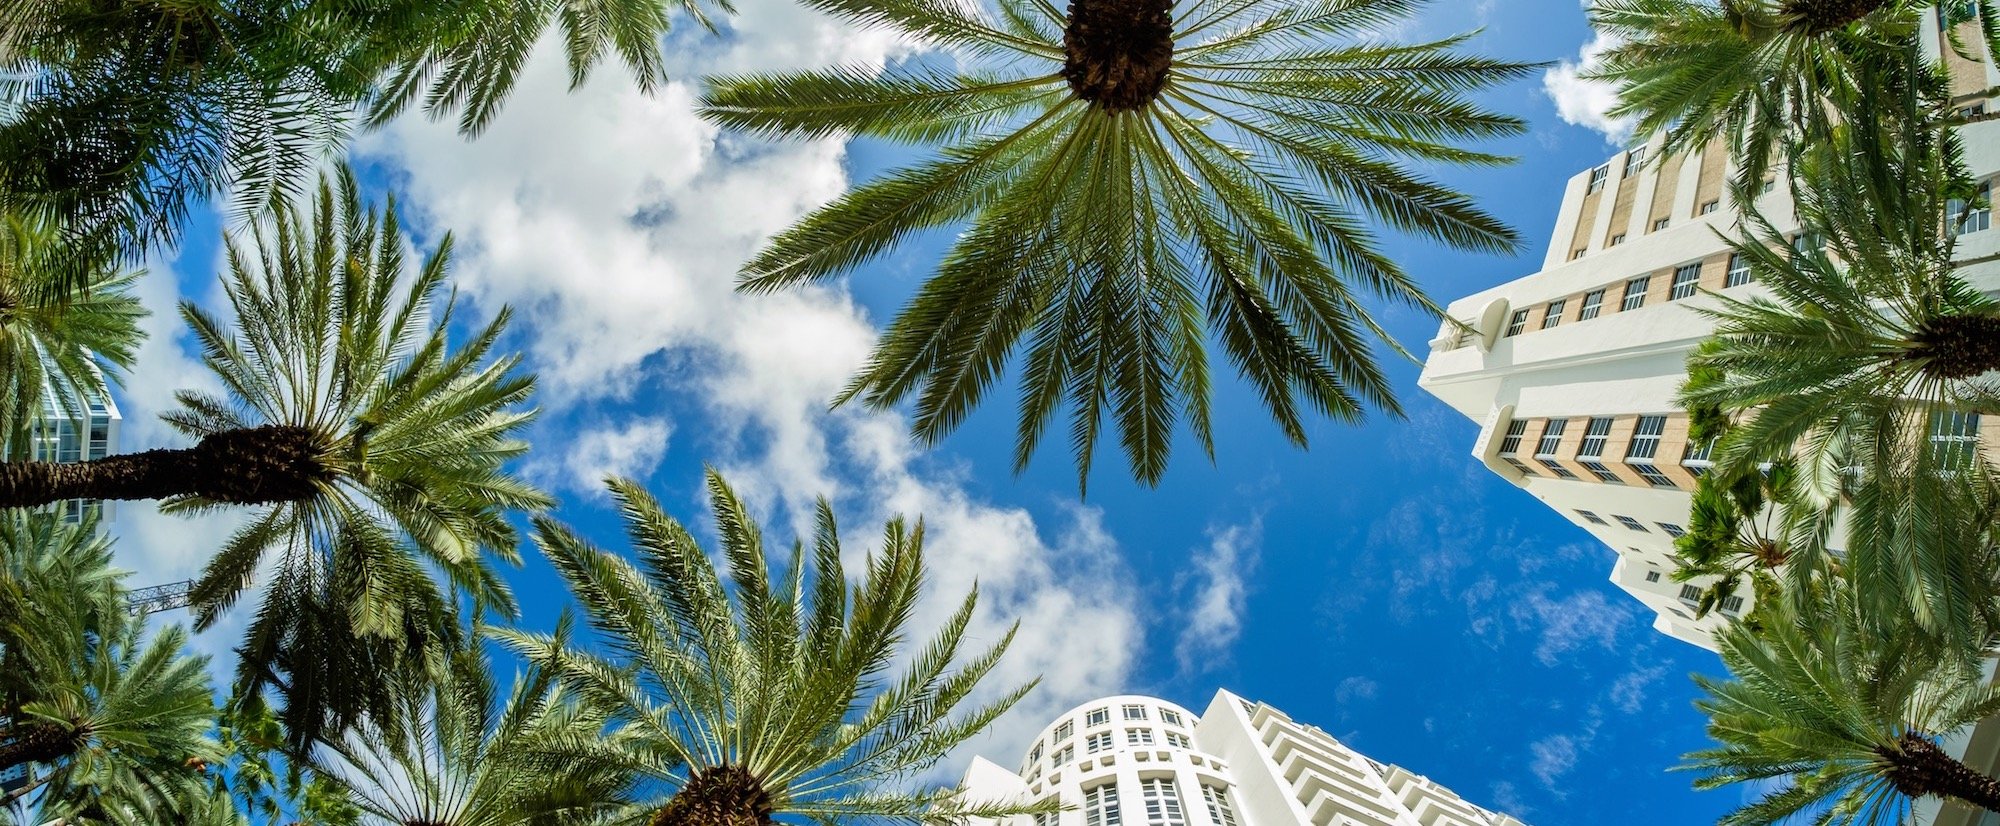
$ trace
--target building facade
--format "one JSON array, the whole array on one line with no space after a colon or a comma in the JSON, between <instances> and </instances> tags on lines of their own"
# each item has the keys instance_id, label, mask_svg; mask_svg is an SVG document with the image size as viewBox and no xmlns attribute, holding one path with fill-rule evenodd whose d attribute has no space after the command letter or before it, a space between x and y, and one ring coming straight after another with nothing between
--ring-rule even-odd
<instances>
[{"instance_id":1,"label":"building facade","mask_svg":"<svg viewBox=\"0 0 2000 826\"><path fill-rule=\"evenodd\" d=\"M1050 723L1037 737L1015 771L977 757L964 777L968 800L1058 800L1065 810L988 826L1523 826L1519 820L1475 806L1421 775L1367 758L1314 726L1298 724L1271 706L1219 691L1199 717L1183 707L1151 697L1128 695L1104 698L1080 705Z\"/></svg>"},{"instance_id":2,"label":"building facade","mask_svg":"<svg viewBox=\"0 0 2000 826\"><path fill-rule=\"evenodd\" d=\"M32 457L37 461L74 462L101 459L109 455L117 443L122 416L116 404L107 393L82 400L82 405L66 412L52 400L46 403L43 416L37 423L32 438ZM112 504L98 500L68 500L60 506L65 519L73 523L80 521L85 511L94 511L107 520L112 517Z\"/></svg>"},{"instance_id":3,"label":"building facade","mask_svg":"<svg viewBox=\"0 0 2000 826\"><path fill-rule=\"evenodd\" d=\"M1707 467L1707 446L1689 443L1687 416L1674 404L1688 353L1714 326L1698 310L1718 304L1714 294L1743 298L1762 294L1746 263L1731 254L1721 234L1737 234L1741 210L1726 185L1733 172L1720 145L1683 157L1661 156L1662 141L1656 137L1570 179L1541 271L1450 303L1447 313L1472 329L1445 324L1432 345L1419 385L1481 426L1471 453L1489 468L1592 534L1615 553L1610 580L1657 614L1654 628L1678 639L1710 648L1709 632L1746 608L1748 590L1723 600L1717 613L1696 619L1693 603L1706 583L1675 583L1672 542L1683 530L1695 480ZM1927 45L1952 68L1955 105L1970 116L1987 112L1986 91L2000 86L2000 73L1991 62L1969 62L1949 48L1933 11L1927 14ZM1991 208L1973 212L1957 228L1960 259L1988 261L1963 271L1974 286L2000 294L2000 232L1991 231ZM1990 185L2000 170L2000 121L1986 120L1960 127L1969 167ZM1799 232L1781 169L1756 196L1756 208L1798 245L1812 242ZM2000 422L1971 415L1935 422L1933 438L2000 444ZM1960 39L1978 47L1974 32Z\"/></svg>"}]
</instances>

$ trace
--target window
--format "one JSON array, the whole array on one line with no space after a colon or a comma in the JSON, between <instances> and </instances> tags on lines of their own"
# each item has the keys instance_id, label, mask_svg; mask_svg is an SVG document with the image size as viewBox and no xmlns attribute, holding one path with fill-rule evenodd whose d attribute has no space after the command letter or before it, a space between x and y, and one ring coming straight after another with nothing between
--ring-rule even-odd
<instances>
[{"instance_id":1,"label":"window","mask_svg":"<svg viewBox=\"0 0 2000 826\"><path fill-rule=\"evenodd\" d=\"M1053 812L1042 812L1034 814L1034 822L1035 826L1059 826L1059 813Z\"/></svg>"},{"instance_id":2,"label":"window","mask_svg":"<svg viewBox=\"0 0 2000 826\"><path fill-rule=\"evenodd\" d=\"M1660 488L1677 489L1677 485L1668 477L1661 473L1657 466L1649 463L1627 463L1635 472L1651 486Z\"/></svg>"},{"instance_id":3,"label":"window","mask_svg":"<svg viewBox=\"0 0 2000 826\"><path fill-rule=\"evenodd\" d=\"M1587 254L1587 248L1578 248L1573 251L1570 260L1579 260Z\"/></svg>"},{"instance_id":4,"label":"window","mask_svg":"<svg viewBox=\"0 0 2000 826\"><path fill-rule=\"evenodd\" d=\"M1211 822L1217 826L1238 826L1225 788L1202 784L1202 793L1209 812Z\"/></svg>"},{"instance_id":5,"label":"window","mask_svg":"<svg viewBox=\"0 0 2000 826\"><path fill-rule=\"evenodd\" d=\"M1701 264L1698 262L1678 267L1674 273L1667 300L1671 301L1684 299L1694 295L1699 287L1699 280L1701 273Z\"/></svg>"},{"instance_id":6,"label":"window","mask_svg":"<svg viewBox=\"0 0 2000 826\"><path fill-rule=\"evenodd\" d=\"M1037 743L1028 756L1028 763L1033 764L1039 762L1044 753L1042 744Z\"/></svg>"},{"instance_id":7,"label":"window","mask_svg":"<svg viewBox=\"0 0 2000 826\"><path fill-rule=\"evenodd\" d=\"M1626 455L1627 460L1638 459L1652 459L1656 456L1661 438L1664 432L1666 416L1640 416Z\"/></svg>"},{"instance_id":8,"label":"window","mask_svg":"<svg viewBox=\"0 0 2000 826\"><path fill-rule=\"evenodd\" d=\"M1804 232L1793 237L1792 242L1794 257L1821 250L1824 244L1824 238L1815 232Z\"/></svg>"},{"instance_id":9,"label":"window","mask_svg":"<svg viewBox=\"0 0 2000 826\"><path fill-rule=\"evenodd\" d=\"M1074 759L1074 745L1070 746L1064 746L1053 753L1050 761L1051 769L1056 769L1068 764Z\"/></svg>"},{"instance_id":10,"label":"window","mask_svg":"<svg viewBox=\"0 0 2000 826\"><path fill-rule=\"evenodd\" d=\"M1608 180L1609 164L1591 170L1586 193L1593 193L1601 191L1605 186Z\"/></svg>"},{"instance_id":11,"label":"window","mask_svg":"<svg viewBox=\"0 0 2000 826\"><path fill-rule=\"evenodd\" d=\"M1186 821L1176 783L1171 777L1141 778L1140 784L1147 822L1151 826L1182 826Z\"/></svg>"},{"instance_id":12,"label":"window","mask_svg":"<svg viewBox=\"0 0 2000 826\"><path fill-rule=\"evenodd\" d=\"M1661 573L1655 569L1647 571L1644 580L1649 583L1656 583L1660 581L1661 577Z\"/></svg>"},{"instance_id":13,"label":"window","mask_svg":"<svg viewBox=\"0 0 2000 826\"><path fill-rule=\"evenodd\" d=\"M1598 317L1606 291L1600 288L1599 290L1589 292L1584 296L1579 315L1579 320L1589 320Z\"/></svg>"},{"instance_id":14,"label":"window","mask_svg":"<svg viewBox=\"0 0 2000 826\"><path fill-rule=\"evenodd\" d=\"M1107 731L1089 734L1086 738L1086 754L1092 754L1112 750L1114 743L1112 733Z\"/></svg>"},{"instance_id":15,"label":"window","mask_svg":"<svg viewBox=\"0 0 2000 826\"><path fill-rule=\"evenodd\" d=\"M1540 329L1550 329L1559 325L1566 305L1566 299L1556 299L1548 304L1545 310Z\"/></svg>"},{"instance_id":16,"label":"window","mask_svg":"<svg viewBox=\"0 0 2000 826\"><path fill-rule=\"evenodd\" d=\"M1650 276L1642 276L1626 281L1621 307L1621 311L1631 311L1643 307L1650 282Z\"/></svg>"},{"instance_id":17,"label":"window","mask_svg":"<svg viewBox=\"0 0 2000 826\"><path fill-rule=\"evenodd\" d=\"M1155 744L1154 732L1149 729L1128 729L1127 734L1127 745L1144 746L1150 746Z\"/></svg>"},{"instance_id":18,"label":"window","mask_svg":"<svg viewBox=\"0 0 2000 826\"><path fill-rule=\"evenodd\" d=\"M1108 708L1100 708L1087 711L1086 721L1086 725L1091 727L1104 725L1108 724L1110 717Z\"/></svg>"},{"instance_id":19,"label":"window","mask_svg":"<svg viewBox=\"0 0 2000 826\"><path fill-rule=\"evenodd\" d=\"M1735 287L1750 283L1754 280L1748 259L1741 253L1733 253L1730 257L1725 279L1725 287Z\"/></svg>"},{"instance_id":20,"label":"window","mask_svg":"<svg viewBox=\"0 0 2000 826\"><path fill-rule=\"evenodd\" d=\"M1675 538L1679 538L1685 534L1684 529L1679 525L1668 523L1656 523L1668 536Z\"/></svg>"},{"instance_id":21,"label":"window","mask_svg":"<svg viewBox=\"0 0 2000 826\"><path fill-rule=\"evenodd\" d=\"M1134 704L1129 704L1122 707L1122 718L1129 721L1134 720L1143 721L1148 719L1147 709L1144 705Z\"/></svg>"},{"instance_id":22,"label":"window","mask_svg":"<svg viewBox=\"0 0 2000 826\"><path fill-rule=\"evenodd\" d=\"M1562 437L1566 429L1567 419L1552 419L1547 421L1539 441L1535 458L1559 478L1576 479L1576 475L1560 464L1556 459Z\"/></svg>"},{"instance_id":23,"label":"window","mask_svg":"<svg viewBox=\"0 0 2000 826\"><path fill-rule=\"evenodd\" d=\"M1518 419L1510 422L1508 430L1501 442L1499 455L1515 468L1525 475L1532 475L1532 471L1522 462L1516 458L1521 443L1524 438L1529 421L1524 419Z\"/></svg>"},{"instance_id":24,"label":"window","mask_svg":"<svg viewBox=\"0 0 2000 826\"><path fill-rule=\"evenodd\" d=\"M1178 712L1168 709L1161 709L1160 714L1161 720L1168 725L1178 726L1183 725L1182 719Z\"/></svg>"},{"instance_id":25,"label":"window","mask_svg":"<svg viewBox=\"0 0 2000 826\"><path fill-rule=\"evenodd\" d=\"M1613 420L1607 417L1598 417L1590 419L1578 452L1578 461L1600 481L1615 484L1623 484L1623 480L1610 471L1601 461Z\"/></svg>"},{"instance_id":26,"label":"window","mask_svg":"<svg viewBox=\"0 0 2000 826\"><path fill-rule=\"evenodd\" d=\"M1979 414L1971 412L1949 411L1940 410L1932 414L1929 433L1932 452L1938 467L1947 472L1963 471L1971 467L1978 448Z\"/></svg>"},{"instance_id":27,"label":"window","mask_svg":"<svg viewBox=\"0 0 2000 826\"><path fill-rule=\"evenodd\" d=\"M1528 321L1530 313L1530 309L1522 309L1514 312L1511 317L1508 326L1504 332L1503 337L1510 337L1515 336L1523 332Z\"/></svg>"},{"instance_id":28,"label":"window","mask_svg":"<svg viewBox=\"0 0 2000 826\"><path fill-rule=\"evenodd\" d=\"M1765 179L1761 185L1760 194L1767 194L1773 191L1775 187L1775 179Z\"/></svg>"},{"instance_id":29,"label":"window","mask_svg":"<svg viewBox=\"0 0 2000 826\"><path fill-rule=\"evenodd\" d=\"M1627 235L1624 233L1619 233L1612 236L1609 240L1607 246L1616 246L1622 244L1626 239Z\"/></svg>"},{"instance_id":30,"label":"window","mask_svg":"<svg viewBox=\"0 0 2000 826\"><path fill-rule=\"evenodd\" d=\"M1986 103L1980 102L1956 110L1957 115L1962 118L1970 119L1984 116L1986 113Z\"/></svg>"},{"instance_id":31,"label":"window","mask_svg":"<svg viewBox=\"0 0 2000 826\"><path fill-rule=\"evenodd\" d=\"M1727 596L1720 600L1720 607L1724 612L1733 614L1741 612L1743 604L1743 598L1739 596Z\"/></svg>"},{"instance_id":32,"label":"window","mask_svg":"<svg viewBox=\"0 0 2000 826\"><path fill-rule=\"evenodd\" d=\"M1053 742L1059 743L1068 739L1072 734L1074 729L1073 725L1073 721L1065 721L1055 729L1052 738Z\"/></svg>"},{"instance_id":33,"label":"window","mask_svg":"<svg viewBox=\"0 0 2000 826\"><path fill-rule=\"evenodd\" d=\"M1671 218L1662 218L1655 221L1652 226L1653 232L1661 231L1669 227L1671 223Z\"/></svg>"},{"instance_id":34,"label":"window","mask_svg":"<svg viewBox=\"0 0 2000 826\"><path fill-rule=\"evenodd\" d=\"M1621 177L1631 177L1643 163L1647 156L1647 147L1641 146L1632 149L1628 152Z\"/></svg>"},{"instance_id":35,"label":"window","mask_svg":"<svg viewBox=\"0 0 2000 826\"><path fill-rule=\"evenodd\" d=\"M1607 524L1602 517L1594 512L1586 510L1577 510L1576 513L1592 524L1603 526Z\"/></svg>"},{"instance_id":36,"label":"window","mask_svg":"<svg viewBox=\"0 0 2000 826\"><path fill-rule=\"evenodd\" d=\"M1646 533L1651 533L1643 524L1629 516L1619 515L1614 515L1614 517L1620 524L1629 529L1637 532Z\"/></svg>"},{"instance_id":37,"label":"window","mask_svg":"<svg viewBox=\"0 0 2000 826\"><path fill-rule=\"evenodd\" d=\"M1680 590L1679 595L1682 600L1693 602L1698 602L1701 595L1701 589L1697 586L1690 584L1683 584Z\"/></svg>"},{"instance_id":38,"label":"window","mask_svg":"<svg viewBox=\"0 0 2000 826\"><path fill-rule=\"evenodd\" d=\"M1948 200L1947 215L1953 235L1961 235L1990 229L1991 211L1991 184L1982 184L1979 188L1975 202L1969 203L1961 199Z\"/></svg>"},{"instance_id":39,"label":"window","mask_svg":"<svg viewBox=\"0 0 2000 826\"><path fill-rule=\"evenodd\" d=\"M1106 783L1085 791L1085 826L1121 826L1121 821L1117 789L1115 783Z\"/></svg>"},{"instance_id":40,"label":"window","mask_svg":"<svg viewBox=\"0 0 2000 826\"><path fill-rule=\"evenodd\" d=\"M1178 732L1172 731L1165 731L1164 736L1166 741L1169 746L1186 749L1191 747L1191 742L1187 736Z\"/></svg>"},{"instance_id":41,"label":"window","mask_svg":"<svg viewBox=\"0 0 2000 826\"><path fill-rule=\"evenodd\" d=\"M1697 444L1690 442L1684 451L1684 456L1681 463L1683 467L1688 468L1692 474L1698 477L1704 475L1713 464L1711 458L1718 437L1713 437L1705 443Z\"/></svg>"},{"instance_id":42,"label":"window","mask_svg":"<svg viewBox=\"0 0 2000 826\"><path fill-rule=\"evenodd\" d=\"M1705 215L1716 212L1719 208L1719 199L1705 201L1699 207L1698 214Z\"/></svg>"}]
</instances>

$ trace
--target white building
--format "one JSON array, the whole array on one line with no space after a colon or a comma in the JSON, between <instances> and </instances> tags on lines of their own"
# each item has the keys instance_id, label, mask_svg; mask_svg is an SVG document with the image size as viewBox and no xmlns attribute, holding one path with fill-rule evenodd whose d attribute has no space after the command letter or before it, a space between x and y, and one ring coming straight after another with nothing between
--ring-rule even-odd
<instances>
[{"instance_id":1,"label":"white building","mask_svg":"<svg viewBox=\"0 0 2000 826\"><path fill-rule=\"evenodd\" d=\"M1721 615L1695 620L1692 602L1701 585L1672 582L1672 543L1686 521L1694 479L1706 466L1704 446L1688 444L1686 416L1674 405L1687 354L1713 327L1696 309L1717 303L1705 290L1743 298L1761 291L1716 231L1734 234L1740 212L1728 193L1726 153L1718 145L1685 157L1660 157L1662 141L1656 138L1570 179L1541 271L1452 302L1447 313L1475 329L1468 335L1447 324L1432 345L1419 385L1481 425L1471 453L1490 468L1595 536L1616 554L1610 580L1656 613L1655 628L1678 639L1709 648L1709 630L1744 608L1747 592L1724 602ZM1952 66L1956 107L1983 113L2000 74L1991 61L1976 65L1944 49L1931 11L1927 43ZM1971 171L1990 182L2000 170L2000 121L1987 120L1960 129ZM2000 248L1988 211L1972 217L1958 240L1957 253L1963 259L1991 258ZM1766 185L1757 205L1779 230L1798 237L1786 186L1775 180ZM2000 263L1985 263L1966 271L1972 283L2000 293ZM2000 420L1956 423L1989 445L2000 440Z\"/></svg>"},{"instance_id":2,"label":"white building","mask_svg":"<svg viewBox=\"0 0 2000 826\"><path fill-rule=\"evenodd\" d=\"M32 435L32 457L37 461L74 462L106 458L117 444L122 416L117 406L107 393L86 400L73 410L65 411L52 399L45 402L43 415ZM60 506L65 517L70 522L79 521L84 511L95 510L107 522L113 515L113 504L97 500L68 500Z\"/></svg>"},{"instance_id":3,"label":"white building","mask_svg":"<svg viewBox=\"0 0 2000 826\"><path fill-rule=\"evenodd\" d=\"M1219 690L1203 715L1155 698L1132 695L1108 697L1080 705L1050 723L1029 747L1016 772L977 757L963 778L968 800L1057 800L1065 807L1060 813L1014 818L1006 826L1523 826L1517 819L1472 805L1421 775L1369 759L1317 728L1297 723L1274 708Z\"/></svg>"}]
</instances>

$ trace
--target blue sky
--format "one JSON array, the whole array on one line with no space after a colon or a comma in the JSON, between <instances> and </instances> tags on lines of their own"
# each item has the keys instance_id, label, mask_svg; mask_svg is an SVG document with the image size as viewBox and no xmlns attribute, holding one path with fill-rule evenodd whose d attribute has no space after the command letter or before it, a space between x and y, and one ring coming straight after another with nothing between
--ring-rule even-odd
<instances>
[{"instance_id":1,"label":"blue sky","mask_svg":"<svg viewBox=\"0 0 2000 826\"><path fill-rule=\"evenodd\" d=\"M1715 657L1651 631L1648 616L1607 582L1612 553L1468 457L1476 426L1415 388L1416 364L1394 367L1408 420L1373 419L1359 428L1315 422L1309 452L1291 448L1240 385L1223 384L1216 399L1217 459L1212 465L1185 442L1157 490L1133 486L1116 456L1105 456L1083 502L1063 443L1051 443L1024 474L1011 474L1012 404L1007 388L935 451L910 445L899 416L823 407L865 355L874 330L910 294L948 235L930 237L827 289L780 296L735 296L730 276L761 238L859 178L908 158L907 150L826 142L774 145L718 134L689 115L690 87L674 82L649 99L632 90L614 65L574 94L546 53L531 66L498 124L469 145L444 126L410 118L362 141L360 166L377 191L395 190L425 247L450 228L458 241L456 283L482 314L511 303L519 320L510 339L541 375L543 413L525 472L564 498L560 516L614 548L617 529L592 481L609 471L643 478L678 515L700 521L700 468L720 467L763 512L772 537L789 536L813 496L832 496L857 551L889 513L924 514L932 529L932 621L977 579L986 597L977 632L989 639L1017 617L1025 628L1003 676L1045 675L1045 687L976 746L1006 765L1049 716L1093 695L1143 691L1200 709L1218 686L1270 703L1374 756L1428 775L1475 801L1538 823L1708 823L1737 802L1734 793L1696 794L1669 766L1705 741L1687 673L1720 671ZM1493 107L1530 119L1531 132L1498 148L1521 156L1518 166L1451 174L1528 240L1517 258L1469 256L1394 238L1389 247L1441 302L1535 270L1567 177L1612 152L1603 94L1560 66L1491 94ZM908 46L805 15L783 0L744 0L734 28L719 40L682 32L668 39L677 80L703 72L907 59ZM124 393L126 451L176 443L155 420L175 388L205 385L170 306L178 296L213 303L217 220L208 220L142 284L154 335ZM1594 39L1575 0L1437 1L1403 34L1426 37L1484 25L1477 49L1520 60L1574 62ZM118 518L125 563L149 582L192 575L233 519L181 520L132 504ZM511 578L531 626L547 626L566 598L533 555ZM1414 349L1435 333L1435 321L1393 310L1390 329ZM201 638L207 649L224 653L241 630L239 616Z\"/></svg>"}]
</instances>

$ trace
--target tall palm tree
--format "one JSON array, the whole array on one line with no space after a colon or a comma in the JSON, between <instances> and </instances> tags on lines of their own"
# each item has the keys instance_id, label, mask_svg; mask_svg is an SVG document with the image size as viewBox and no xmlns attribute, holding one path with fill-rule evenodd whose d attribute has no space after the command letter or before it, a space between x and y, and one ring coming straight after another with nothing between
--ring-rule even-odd
<instances>
[{"instance_id":1,"label":"tall palm tree","mask_svg":"<svg viewBox=\"0 0 2000 826\"><path fill-rule=\"evenodd\" d=\"M1674 540L1674 553L1678 566L1672 579L1684 582L1710 578L1696 604L1696 618L1705 616L1739 588L1743 581L1776 576L1791 557L1790 544L1784 539L1782 508L1790 483L1791 468L1781 463L1768 472L1726 482L1716 474L1703 475L1692 496L1686 531Z\"/></svg>"},{"instance_id":2,"label":"tall palm tree","mask_svg":"<svg viewBox=\"0 0 2000 826\"><path fill-rule=\"evenodd\" d=\"M128 289L136 275L108 266L96 266L80 290L66 290L65 275L52 260L59 244L58 231L46 221L0 213L0 442L9 458L25 458L32 448L28 432L36 422L54 418L82 419L88 415L82 403L108 395L107 380L130 368L143 334L137 323L147 313Z\"/></svg>"},{"instance_id":3,"label":"tall palm tree","mask_svg":"<svg viewBox=\"0 0 2000 826\"><path fill-rule=\"evenodd\" d=\"M0 537L0 568L8 585L0 588L0 658L8 673L0 679L0 772L26 765L35 769L36 779L0 803L10 804L32 796L50 804L85 805L96 800L116 801L118 807L168 807L190 783L200 783L196 766L217 756L216 743L207 735L215 720L206 657L186 653L187 633L177 625L147 636L144 619L125 611L123 590L111 569L108 542L96 537L95 524L62 525L53 514L13 515Z\"/></svg>"},{"instance_id":4,"label":"tall palm tree","mask_svg":"<svg viewBox=\"0 0 2000 826\"><path fill-rule=\"evenodd\" d=\"M570 700L539 670L516 676L507 695L497 704L491 663L476 650L465 650L440 665L438 674L421 674L397 682L398 701L392 714L373 715L340 738L322 744L301 758L317 778L362 814L356 821L364 826L546 826L585 823L624 804L632 779L627 758L620 747L625 735L606 732L607 715Z\"/></svg>"},{"instance_id":5,"label":"tall palm tree","mask_svg":"<svg viewBox=\"0 0 2000 826\"><path fill-rule=\"evenodd\" d=\"M648 90L664 79L658 42L678 9L707 25L709 12L702 0L532 1L520 0L427 0L255 2L251 0L25 0L0 15L0 207L49 219L67 231L67 272L81 279L84 263L175 244L191 205L230 191L245 216L310 185L305 173L346 144L354 115L378 124L416 104L435 115L459 113L461 129L474 134L495 116L538 40L557 29L574 84L580 84L606 52L614 52ZM729 0L715 0L718 11L730 11Z\"/></svg>"},{"instance_id":6,"label":"tall palm tree","mask_svg":"<svg viewBox=\"0 0 2000 826\"><path fill-rule=\"evenodd\" d=\"M323 180L310 204L286 205L253 232L249 249L231 240L224 286L234 311L233 325L187 303L181 308L227 397L184 392L168 423L198 440L194 448L151 451L74 464L0 463L0 506L24 507L72 498L161 499L171 513L254 504L254 516L215 555L192 592L200 627L208 627L256 578L265 596L243 647L239 691L275 685L286 695L284 721L298 746L326 725L343 725L367 702L388 701L383 687L355 677L385 669L417 643L446 640L457 631L454 602L438 575L483 606L509 613L512 599L488 561L519 561L508 510L544 508L550 500L511 474L505 464L527 448L515 435L535 414L524 408L534 380L516 371L519 356L491 354L510 314L505 309L454 347L448 332L457 317L455 297L438 298L450 261L448 236L419 268L408 268L396 210L365 207L350 173Z\"/></svg>"},{"instance_id":7,"label":"tall palm tree","mask_svg":"<svg viewBox=\"0 0 2000 826\"><path fill-rule=\"evenodd\" d=\"M1928 797L1954 799L1991 811L2000 811L2000 780L1981 774L1946 753L1937 741L2000 712L2000 687L1988 683L1976 659L1940 656L1926 634L1907 622L1886 631L1862 619L1849 585L1830 579L1816 600L1774 600L1759 606L1757 627L1734 623L1714 636L1732 679L1694 678L1707 695L1696 704L1710 718L1709 732L1719 745L1689 754L1682 768L1702 773L1695 787L1713 789L1745 782L1784 781L1720 821L1725 826L1758 826L1790 822L1802 812L1821 812L1818 823L1890 825L1904 823L1912 800Z\"/></svg>"},{"instance_id":8,"label":"tall palm tree","mask_svg":"<svg viewBox=\"0 0 2000 826\"><path fill-rule=\"evenodd\" d=\"M611 657L571 645L562 626L552 635L503 630L497 637L588 702L606 705L631 739L625 746L645 784L626 821L661 826L766 826L787 815L816 822L881 821L905 823L1044 811L1049 807L964 799L956 790L917 790L907 782L990 724L1033 686L1013 688L986 705L959 713L1004 652L1014 633L953 669L978 596L970 593L946 625L921 650L901 651L923 577L922 530L893 519L850 594L831 506L820 502L810 554L795 543L787 571L770 570L759 528L724 479L711 472L706 479L732 588L694 537L634 481L609 482L638 557L637 563L593 548L568 528L538 516L536 542L564 578ZM885 679L889 666L909 655L902 677Z\"/></svg>"},{"instance_id":9,"label":"tall palm tree","mask_svg":"<svg viewBox=\"0 0 2000 826\"><path fill-rule=\"evenodd\" d=\"M1214 452L1208 339L1212 335L1291 441L1306 443L1305 409L1352 422L1369 406L1401 412L1373 351L1378 341L1396 350L1368 302L1376 298L1437 314L1440 310L1380 247L1371 222L1464 249L1507 253L1518 246L1515 234L1452 187L1414 172L1411 164L1476 167L1508 160L1460 147L1462 140L1517 134L1523 124L1475 104L1467 94L1522 75L1532 67L1462 54L1463 36L1410 45L1379 41L1374 33L1407 20L1423 0L1127 0L1074 0L1066 14L1042 0L999 0L996 17L968 4L907 0L808 0L811 7L951 50L959 61L911 61L880 72L857 66L712 79L702 113L724 126L785 138L844 134L939 147L937 157L857 188L777 236L742 269L744 290L771 291L833 277L884 253L918 231L962 222L967 225L930 278L890 325L867 366L840 397L881 408L915 398L914 435L934 443L962 422L1022 348L1016 467L1025 465L1057 409L1067 404L1079 476L1085 478L1107 417L1138 480L1157 483L1183 417L1203 450Z\"/></svg>"},{"instance_id":10,"label":"tall palm tree","mask_svg":"<svg viewBox=\"0 0 2000 826\"><path fill-rule=\"evenodd\" d=\"M1666 133L1670 154L1694 150L1719 138L1741 165L1739 184L1761 184L1772 159L1790 156L1800 144L1825 138L1840 120L1860 120L1854 98L1873 87L1927 88L1932 99L1919 117L1936 122L1945 115L1942 87L1929 84L1918 52L1919 18L1933 3L1910 0L1627 0L1598 0L1589 12L1596 29L1617 45L1605 52L1594 77L1616 83L1621 101L1608 114L1634 118L1639 134ZM1986 48L2000 46L1992 0L1942 4L1948 29L1970 16L1979 20ZM1887 109L1867 115L1901 115Z\"/></svg>"}]
</instances>

